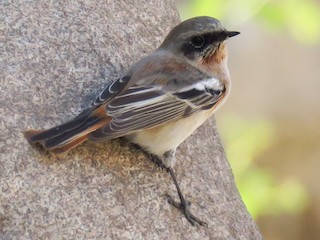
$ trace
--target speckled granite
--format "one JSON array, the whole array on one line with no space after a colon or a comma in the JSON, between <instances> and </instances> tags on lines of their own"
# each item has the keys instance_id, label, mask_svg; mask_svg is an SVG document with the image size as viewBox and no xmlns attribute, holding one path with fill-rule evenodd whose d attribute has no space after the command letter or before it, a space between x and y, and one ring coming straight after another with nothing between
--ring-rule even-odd
<instances>
[{"instance_id":1,"label":"speckled granite","mask_svg":"<svg viewBox=\"0 0 320 240\"><path fill-rule=\"evenodd\" d=\"M178 151L177 175L187 199L193 203L192 210L199 217L208 222L209 228L192 227L180 213L166 202L165 193L176 194L172 181L168 174L158 169L139 152L116 140L98 144L86 143L68 154L58 158L29 145L22 136L22 131L29 128L48 128L72 118L88 105L95 95L110 81L118 76L135 61L153 50L179 19L172 0L161 1L157 0L121 1L104 0L90 1L10 1L2 0L0 4L0 89L1 93L0 124L1 131L0 154L0 239L247 239L261 239L259 232L239 197L230 168L226 160L213 119L200 128Z\"/></svg>"}]
</instances>

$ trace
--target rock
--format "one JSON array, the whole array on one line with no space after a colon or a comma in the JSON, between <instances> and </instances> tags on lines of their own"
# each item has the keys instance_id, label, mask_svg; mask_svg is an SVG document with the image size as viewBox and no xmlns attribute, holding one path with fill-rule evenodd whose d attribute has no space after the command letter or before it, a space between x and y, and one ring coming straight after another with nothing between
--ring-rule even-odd
<instances>
[{"instance_id":1,"label":"rock","mask_svg":"<svg viewBox=\"0 0 320 240\"><path fill-rule=\"evenodd\" d=\"M142 154L117 140L100 143L87 143L58 158L28 144L21 132L32 127L38 129L51 127L71 119L90 104L96 94L138 59L154 50L173 26L180 22L173 0L109 1L7 1L1 2L1 62L0 67L1 89L1 107L0 126L1 130L0 161L0 239L261 239L259 232L241 200L216 129L213 118L205 124L179 148L175 169L184 194L192 202L191 211L209 224L208 228L192 227L181 213L168 204L164 194L169 193L177 198L175 187L169 175L159 169Z\"/></svg>"}]
</instances>

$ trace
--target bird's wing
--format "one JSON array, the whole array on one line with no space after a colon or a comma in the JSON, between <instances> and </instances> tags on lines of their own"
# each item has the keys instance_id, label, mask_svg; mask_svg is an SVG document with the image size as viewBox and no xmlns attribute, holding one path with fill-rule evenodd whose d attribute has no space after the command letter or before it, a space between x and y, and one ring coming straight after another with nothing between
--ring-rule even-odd
<instances>
[{"instance_id":1,"label":"bird's wing","mask_svg":"<svg viewBox=\"0 0 320 240\"><path fill-rule=\"evenodd\" d=\"M146 129L161 125L169 121L181 118L186 117L199 111L211 108L217 103L224 94L225 89L221 84L219 80L208 76L190 65L186 67L175 68L171 72L166 69L161 69L161 65L157 64L157 71L151 70L152 74L142 73L144 79L129 80L137 83L130 86L120 83L121 79L107 87L99 96L94 104L104 104L107 115L112 119L109 124L90 135L90 139L111 138L126 135L138 130ZM138 78L139 74L134 75L130 77ZM121 89L116 86L123 84ZM152 64L148 69L152 69ZM172 63L178 64L176 61ZM184 63L178 63L183 65Z\"/></svg>"},{"instance_id":2,"label":"bird's wing","mask_svg":"<svg viewBox=\"0 0 320 240\"><path fill-rule=\"evenodd\" d=\"M109 101L126 88L129 81L130 80L130 76L126 76L126 75L122 77L117 79L109 84L96 98L92 103L92 106L99 106Z\"/></svg>"}]
</instances>

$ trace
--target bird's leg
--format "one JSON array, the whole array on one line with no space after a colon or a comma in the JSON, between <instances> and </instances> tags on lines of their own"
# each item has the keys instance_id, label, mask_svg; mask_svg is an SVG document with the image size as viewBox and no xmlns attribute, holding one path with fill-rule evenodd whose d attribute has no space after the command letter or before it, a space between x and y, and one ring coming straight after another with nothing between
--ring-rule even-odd
<instances>
[{"instance_id":1,"label":"bird's leg","mask_svg":"<svg viewBox=\"0 0 320 240\"><path fill-rule=\"evenodd\" d=\"M207 226L207 223L194 216L190 211L189 209L190 203L188 203L183 195L179 185L177 181L176 176L172 168L170 167L166 169L170 174L173 180L175 185L180 199L180 203L177 202L173 200L173 199L170 195L166 195L168 196L168 202L173 206L179 209L184 214L187 219L194 227L196 223L197 223L202 226Z\"/></svg>"},{"instance_id":2,"label":"bird's leg","mask_svg":"<svg viewBox=\"0 0 320 240\"><path fill-rule=\"evenodd\" d=\"M179 209L185 216L190 223L194 226L196 223L202 226L207 226L207 223L194 216L190 211L189 208L190 204L185 198L183 195L179 185L174 171L172 167L174 165L175 159L175 150L171 150L171 151L166 152L163 156L162 162L166 169L170 174L173 180L179 196L180 200L180 202L176 202L170 195L167 195L168 199L168 202L173 206Z\"/></svg>"},{"instance_id":3,"label":"bird's leg","mask_svg":"<svg viewBox=\"0 0 320 240\"><path fill-rule=\"evenodd\" d=\"M169 151L164 154L163 159L161 159L157 156L148 152L138 145L136 144L132 144L132 146L140 151L142 151L146 156L148 158L153 162L159 167L162 169L166 169L170 174L173 180L179 196L180 200L180 202L175 201L171 195L165 194L167 195L169 204L175 207L181 211L185 216L190 223L194 226L195 226L197 222L199 225L203 226L207 226L207 223L194 216L189 210L190 202L186 201L185 197L183 195L179 185L177 181L176 176L171 166L174 164L175 158L175 151Z\"/></svg>"}]
</instances>

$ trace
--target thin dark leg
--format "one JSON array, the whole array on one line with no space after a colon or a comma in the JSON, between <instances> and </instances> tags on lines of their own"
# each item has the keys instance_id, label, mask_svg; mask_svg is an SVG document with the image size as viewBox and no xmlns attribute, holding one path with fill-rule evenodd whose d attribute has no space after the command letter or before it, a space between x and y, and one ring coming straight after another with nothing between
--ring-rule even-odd
<instances>
[{"instance_id":1,"label":"thin dark leg","mask_svg":"<svg viewBox=\"0 0 320 240\"><path fill-rule=\"evenodd\" d=\"M175 185L180 199L180 203L175 201L174 200L170 195L166 194L167 195L169 204L179 209L185 216L190 223L194 226L195 226L197 222L199 225L204 226L208 226L206 222L202 221L196 217L191 213L189 209L190 203L186 201L186 200L183 195L179 185L177 181L176 176L172 168L168 168L164 165L159 157L155 155L151 154L136 144L131 144L134 148L138 150L143 152L146 156L148 158L158 166L163 169L165 168L170 174L172 179L173 179Z\"/></svg>"},{"instance_id":2,"label":"thin dark leg","mask_svg":"<svg viewBox=\"0 0 320 240\"><path fill-rule=\"evenodd\" d=\"M175 185L180 199L180 203L175 202L171 196L169 194L168 196L169 200L168 201L171 205L179 209L180 209L187 219L194 227L196 223L197 223L202 226L208 226L206 222L202 221L198 218L196 217L190 212L189 207L190 204L186 201L183 195L179 185L177 181L176 176L172 168L167 168L167 169L171 176L173 180Z\"/></svg>"}]
</instances>

